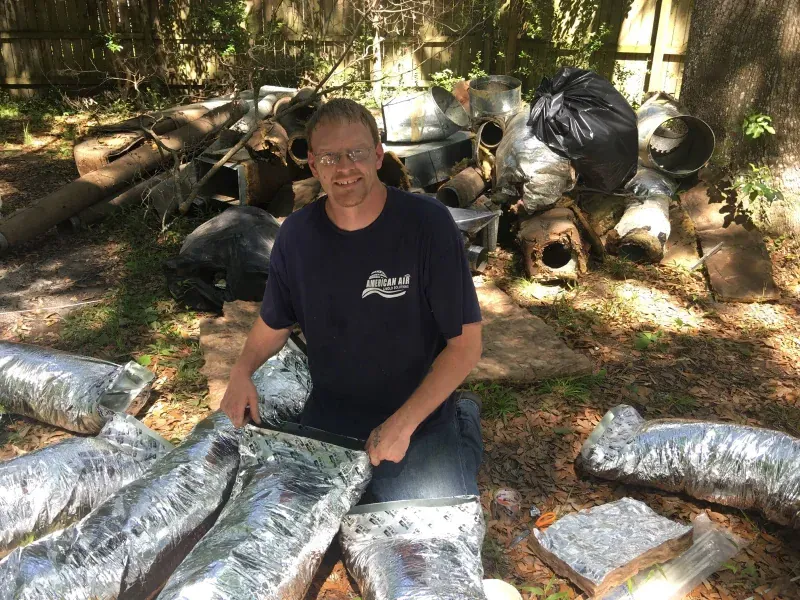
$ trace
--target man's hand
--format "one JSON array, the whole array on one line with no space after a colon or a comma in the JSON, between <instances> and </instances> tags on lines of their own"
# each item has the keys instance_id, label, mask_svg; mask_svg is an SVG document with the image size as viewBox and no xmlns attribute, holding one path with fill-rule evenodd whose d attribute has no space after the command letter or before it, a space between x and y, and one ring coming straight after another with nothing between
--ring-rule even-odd
<instances>
[{"instance_id":1,"label":"man's hand","mask_svg":"<svg viewBox=\"0 0 800 600\"><path fill-rule=\"evenodd\" d=\"M231 371L229 383L221 403L220 408L229 418L236 428L242 427L245 422L245 409L249 406L249 415L257 424L261 424L258 409L258 395L250 376L244 371L239 369L235 366Z\"/></svg>"},{"instance_id":2,"label":"man's hand","mask_svg":"<svg viewBox=\"0 0 800 600\"><path fill-rule=\"evenodd\" d=\"M386 460L397 463L403 459L408 449L413 429L409 429L408 425L404 423L402 418L396 413L372 431L367 441L366 448L373 466L378 466L382 461Z\"/></svg>"}]
</instances>

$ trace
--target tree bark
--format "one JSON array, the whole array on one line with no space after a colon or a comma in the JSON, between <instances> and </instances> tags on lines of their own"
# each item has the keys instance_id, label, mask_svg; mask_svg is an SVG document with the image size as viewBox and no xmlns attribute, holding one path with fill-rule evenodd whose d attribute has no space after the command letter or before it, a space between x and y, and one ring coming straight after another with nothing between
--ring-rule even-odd
<instances>
[{"instance_id":1,"label":"tree bark","mask_svg":"<svg viewBox=\"0 0 800 600\"><path fill-rule=\"evenodd\" d=\"M708 122L716 134L719 157L735 168L747 167L748 163L764 163L770 167L786 198L782 206L775 204L769 212L769 228L778 231L800 233L800 112L797 107L800 91L800 4L797 0L695 0L694 5L680 99L692 113ZM753 140L743 137L741 126L749 111L770 115L776 134Z\"/></svg>"}]
</instances>

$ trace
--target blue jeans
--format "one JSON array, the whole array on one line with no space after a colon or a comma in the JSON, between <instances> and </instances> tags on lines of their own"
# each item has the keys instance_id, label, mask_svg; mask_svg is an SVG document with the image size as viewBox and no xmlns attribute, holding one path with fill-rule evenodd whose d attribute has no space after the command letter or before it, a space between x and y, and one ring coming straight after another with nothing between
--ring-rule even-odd
<instances>
[{"instance_id":1,"label":"blue jeans","mask_svg":"<svg viewBox=\"0 0 800 600\"><path fill-rule=\"evenodd\" d=\"M455 392L455 411L452 417L428 426L423 426L414 433L406 455L400 463L385 461L374 469L371 483L361 502L361 504L401 500L426 499L467 495L478 495L477 475L482 459L483 449L480 420L480 408L476 402Z\"/></svg>"}]
</instances>

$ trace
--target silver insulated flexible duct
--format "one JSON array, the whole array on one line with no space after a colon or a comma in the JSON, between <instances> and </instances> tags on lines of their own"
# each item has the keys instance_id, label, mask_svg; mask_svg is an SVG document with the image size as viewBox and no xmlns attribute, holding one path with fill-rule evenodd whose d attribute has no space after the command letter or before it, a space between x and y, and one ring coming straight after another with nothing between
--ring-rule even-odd
<instances>
[{"instance_id":1,"label":"silver insulated flexible duct","mask_svg":"<svg viewBox=\"0 0 800 600\"><path fill-rule=\"evenodd\" d=\"M359 506L343 519L340 539L347 568L357 583L363 600L485 600L482 582L483 572L480 555L485 529L481 506L476 496L385 503Z\"/></svg>"},{"instance_id":2,"label":"silver insulated flexible duct","mask_svg":"<svg viewBox=\"0 0 800 600\"><path fill-rule=\"evenodd\" d=\"M325 553L339 528L341 519L360 498L371 476L370 462L361 441L325 435L326 441L247 426L244 430L241 446L241 464L232 496L215 525L178 568L158 598L162 600L302 600ZM309 432L314 430L298 427L297 431Z\"/></svg>"},{"instance_id":3,"label":"silver insulated flexible duct","mask_svg":"<svg viewBox=\"0 0 800 600\"><path fill-rule=\"evenodd\" d=\"M0 402L8 412L25 416L78 433L94 434L99 432L110 413L102 408L117 412L126 412L135 415L145 402L147 392L154 376L150 371L134 362L121 366L110 362L31 345L0 341Z\"/></svg>"},{"instance_id":4,"label":"silver insulated flexible duct","mask_svg":"<svg viewBox=\"0 0 800 600\"><path fill-rule=\"evenodd\" d=\"M252 379L259 397L259 416L263 424L276 426L285 421L295 421L302 411L311 393L312 385L307 359L291 338L284 347L274 356L268 360L253 374Z\"/></svg>"},{"instance_id":5,"label":"silver insulated flexible duct","mask_svg":"<svg viewBox=\"0 0 800 600\"><path fill-rule=\"evenodd\" d=\"M770 521L800 529L800 440L776 431L734 424L671 419L645 420L632 406L620 405L608 412L586 441L579 457L580 467L587 473L610 480L649 486L672 492L682 492L696 498L738 508L760 510Z\"/></svg>"},{"instance_id":6,"label":"silver insulated flexible duct","mask_svg":"<svg viewBox=\"0 0 800 600\"><path fill-rule=\"evenodd\" d=\"M121 487L139 477L154 461L172 449L172 445L131 416L117 413L104 426L97 437L71 438L0 464L0 556L3 556L23 542L38 538L47 533L66 527L83 517Z\"/></svg>"},{"instance_id":7,"label":"silver insulated flexible duct","mask_svg":"<svg viewBox=\"0 0 800 600\"><path fill-rule=\"evenodd\" d=\"M165 582L175 568L212 525L230 493L239 463L238 435L225 414L217 412L198 423L183 443L158 461L140 478L119 490L78 523L14 551L0 562L0 597L4 600L60 600L115 599L140 600L151 597Z\"/></svg>"}]
</instances>

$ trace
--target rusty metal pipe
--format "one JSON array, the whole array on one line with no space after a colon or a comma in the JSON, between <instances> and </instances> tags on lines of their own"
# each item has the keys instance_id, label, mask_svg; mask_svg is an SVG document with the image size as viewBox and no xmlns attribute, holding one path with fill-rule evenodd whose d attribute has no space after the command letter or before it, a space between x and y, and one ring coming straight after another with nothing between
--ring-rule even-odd
<instances>
[{"instance_id":1,"label":"rusty metal pipe","mask_svg":"<svg viewBox=\"0 0 800 600\"><path fill-rule=\"evenodd\" d=\"M301 167L307 165L308 161L309 144L305 134L300 132L297 132L290 135L288 141L288 154L295 164Z\"/></svg>"},{"instance_id":2,"label":"rusty metal pipe","mask_svg":"<svg viewBox=\"0 0 800 600\"><path fill-rule=\"evenodd\" d=\"M570 209L558 207L539 214L521 223L518 237L522 243L525 267L529 277L544 281L555 281L559 280L574 281L586 270L587 256L581 237L574 220L574 215Z\"/></svg>"},{"instance_id":3,"label":"rusty metal pipe","mask_svg":"<svg viewBox=\"0 0 800 600\"><path fill-rule=\"evenodd\" d=\"M504 121L497 119L488 119L481 122L476 133L476 138L479 145L493 153L499 145L502 140L505 128Z\"/></svg>"},{"instance_id":4,"label":"rusty metal pipe","mask_svg":"<svg viewBox=\"0 0 800 600\"><path fill-rule=\"evenodd\" d=\"M473 204L478 197L483 193L486 188L486 183L480 171L474 167L467 167L452 178L437 190L437 199L448 206L465 208Z\"/></svg>"},{"instance_id":5,"label":"rusty metal pipe","mask_svg":"<svg viewBox=\"0 0 800 600\"><path fill-rule=\"evenodd\" d=\"M145 144L112 163L66 185L17 212L0 222L0 252L30 240L86 208L122 191L135 179L144 177L160 169L167 169L173 162L173 152L163 152L152 144ZM195 152L204 147L219 130L244 115L248 105L243 102L231 102L180 128L163 136L160 140L164 146L180 155Z\"/></svg>"}]
</instances>

